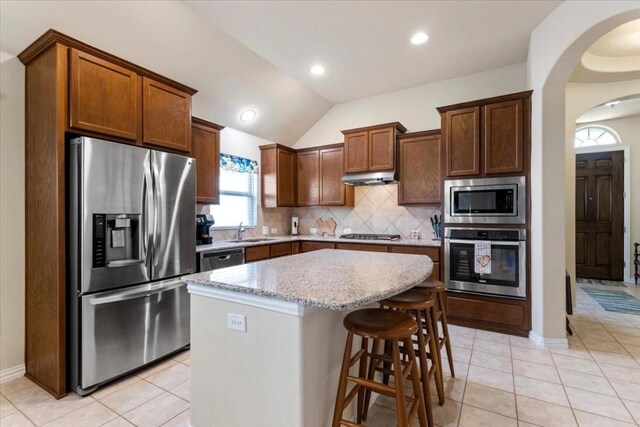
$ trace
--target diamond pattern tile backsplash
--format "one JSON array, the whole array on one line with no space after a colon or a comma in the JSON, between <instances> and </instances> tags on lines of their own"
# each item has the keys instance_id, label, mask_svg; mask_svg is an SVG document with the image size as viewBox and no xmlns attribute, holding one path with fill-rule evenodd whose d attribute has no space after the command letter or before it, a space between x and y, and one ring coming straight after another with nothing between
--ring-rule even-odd
<instances>
[{"instance_id":1,"label":"diamond pattern tile backsplash","mask_svg":"<svg viewBox=\"0 0 640 427\"><path fill-rule=\"evenodd\" d=\"M267 225L270 229L277 228L277 234L291 234L291 216L295 213L299 218L299 234L310 234L310 228L317 228L315 223L316 219L326 219L332 218L337 222L336 235L344 234L344 228L350 228L352 233L398 234L405 238L409 238L411 230L420 230L421 239L431 239L435 237L429 218L435 214L440 216L441 211L439 206L398 206L397 201L397 184L386 184L388 185L360 186L355 186L355 207L311 207L258 209L258 226L253 229L246 229L245 237L262 237L262 226ZM218 230L213 233L214 240L225 240L234 238L235 230ZM208 206L202 206L200 212L208 214Z\"/></svg>"},{"instance_id":2,"label":"diamond pattern tile backsplash","mask_svg":"<svg viewBox=\"0 0 640 427\"><path fill-rule=\"evenodd\" d=\"M338 225L336 230L336 234L343 234L345 228L350 228L352 233L399 234L403 237L408 238L411 230L420 230L422 240L435 238L429 218L435 214L440 215L440 206L398 206L397 201L397 184L386 184L388 185L360 186L355 186L355 207L351 208L341 207L329 208L325 207L297 208L293 211L299 216L299 228L301 234L309 234L309 228L316 227L315 220L319 218L324 219L333 218Z\"/></svg>"}]
</instances>

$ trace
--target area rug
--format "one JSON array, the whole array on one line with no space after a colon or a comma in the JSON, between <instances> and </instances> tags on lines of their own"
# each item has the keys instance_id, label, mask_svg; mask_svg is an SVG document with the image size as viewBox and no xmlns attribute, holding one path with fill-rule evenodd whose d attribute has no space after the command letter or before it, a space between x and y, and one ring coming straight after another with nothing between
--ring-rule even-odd
<instances>
[{"instance_id":1,"label":"area rug","mask_svg":"<svg viewBox=\"0 0 640 427\"><path fill-rule=\"evenodd\" d=\"M603 285L607 286L624 287L626 286L624 282L615 281L607 280L594 279L576 278L576 283L579 284L588 284Z\"/></svg>"},{"instance_id":2,"label":"area rug","mask_svg":"<svg viewBox=\"0 0 640 427\"><path fill-rule=\"evenodd\" d=\"M618 290L609 290L597 289L585 287L580 288L585 292L607 311L621 313L640 315L640 301L631 295L624 291Z\"/></svg>"}]
</instances>

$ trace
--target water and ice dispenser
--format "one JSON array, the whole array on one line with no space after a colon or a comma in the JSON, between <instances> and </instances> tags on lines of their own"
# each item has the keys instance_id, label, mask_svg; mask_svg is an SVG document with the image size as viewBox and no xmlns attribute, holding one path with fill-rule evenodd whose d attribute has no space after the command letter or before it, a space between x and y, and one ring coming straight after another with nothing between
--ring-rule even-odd
<instances>
[{"instance_id":1,"label":"water and ice dispenser","mask_svg":"<svg viewBox=\"0 0 640 427\"><path fill-rule=\"evenodd\" d=\"M141 214L93 214L93 268L110 267L115 267L137 263L144 261L141 255L142 233L142 229L140 221Z\"/></svg>"}]
</instances>

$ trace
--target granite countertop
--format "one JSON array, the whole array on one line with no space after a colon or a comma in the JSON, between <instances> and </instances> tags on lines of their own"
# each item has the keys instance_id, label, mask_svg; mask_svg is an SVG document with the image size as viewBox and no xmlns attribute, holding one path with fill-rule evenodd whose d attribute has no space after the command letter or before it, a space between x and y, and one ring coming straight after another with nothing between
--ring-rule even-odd
<instances>
[{"instance_id":1,"label":"granite countertop","mask_svg":"<svg viewBox=\"0 0 640 427\"><path fill-rule=\"evenodd\" d=\"M181 278L189 285L200 285L230 291L261 296L335 310L348 310L364 306L381 300L409 289L423 281L432 273L433 263L429 256L325 249L316 251L194 274Z\"/></svg>"},{"instance_id":2,"label":"granite countertop","mask_svg":"<svg viewBox=\"0 0 640 427\"><path fill-rule=\"evenodd\" d=\"M237 243L224 240L214 241L210 244L196 246L196 252L205 252L209 251L265 245L284 242L299 241L321 241L347 243L390 245L428 247L440 247L440 241L434 241L430 239L407 239L403 238L394 241L378 240L367 240L343 239L336 236L329 236L325 237L314 235L308 235L288 236L265 236L264 239L269 239L264 241L254 242L243 241Z\"/></svg>"}]
</instances>

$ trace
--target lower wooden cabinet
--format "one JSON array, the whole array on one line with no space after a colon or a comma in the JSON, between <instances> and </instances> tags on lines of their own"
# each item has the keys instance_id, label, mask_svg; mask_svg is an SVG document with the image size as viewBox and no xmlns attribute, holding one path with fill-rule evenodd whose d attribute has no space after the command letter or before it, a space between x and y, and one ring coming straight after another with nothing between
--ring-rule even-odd
<instances>
[{"instance_id":1,"label":"lower wooden cabinet","mask_svg":"<svg viewBox=\"0 0 640 427\"><path fill-rule=\"evenodd\" d=\"M196 117L192 117L192 129L191 156L196 159L196 203L219 204L220 146L220 131L223 127Z\"/></svg>"},{"instance_id":2,"label":"lower wooden cabinet","mask_svg":"<svg viewBox=\"0 0 640 427\"><path fill-rule=\"evenodd\" d=\"M390 246L390 252L395 253L413 254L420 255L425 255L430 257L433 263L433 269L430 278L436 280L441 280L441 272L440 251L440 247L429 247L407 246Z\"/></svg>"},{"instance_id":3,"label":"lower wooden cabinet","mask_svg":"<svg viewBox=\"0 0 640 427\"><path fill-rule=\"evenodd\" d=\"M361 251L380 252L388 252L388 246L384 245L374 244L347 243L346 243L336 243L336 249L345 250Z\"/></svg>"},{"instance_id":4,"label":"lower wooden cabinet","mask_svg":"<svg viewBox=\"0 0 640 427\"><path fill-rule=\"evenodd\" d=\"M307 252L324 249L335 249L335 243L331 242L326 242L306 241L302 241L300 244L300 252Z\"/></svg>"},{"instance_id":5,"label":"lower wooden cabinet","mask_svg":"<svg viewBox=\"0 0 640 427\"><path fill-rule=\"evenodd\" d=\"M270 257L272 258L290 255L292 254L292 246L290 242L283 242L285 243L272 244L270 247Z\"/></svg>"},{"instance_id":6,"label":"lower wooden cabinet","mask_svg":"<svg viewBox=\"0 0 640 427\"><path fill-rule=\"evenodd\" d=\"M249 246L245 248L245 263L248 263L268 259L270 258L270 245L264 245L260 246Z\"/></svg>"},{"instance_id":7,"label":"lower wooden cabinet","mask_svg":"<svg viewBox=\"0 0 640 427\"><path fill-rule=\"evenodd\" d=\"M528 301L503 298L498 298L475 295L447 292L447 316L449 323L481 329L523 336L527 336L531 328L530 313Z\"/></svg>"},{"instance_id":8,"label":"lower wooden cabinet","mask_svg":"<svg viewBox=\"0 0 640 427\"><path fill-rule=\"evenodd\" d=\"M248 263L258 261L290 255L292 254L292 242L283 242L281 243L276 243L269 245L251 246L245 247L245 263Z\"/></svg>"}]
</instances>

